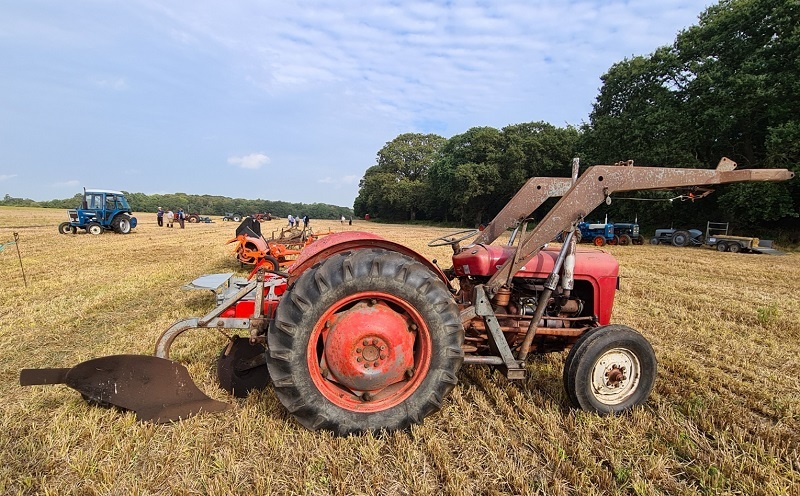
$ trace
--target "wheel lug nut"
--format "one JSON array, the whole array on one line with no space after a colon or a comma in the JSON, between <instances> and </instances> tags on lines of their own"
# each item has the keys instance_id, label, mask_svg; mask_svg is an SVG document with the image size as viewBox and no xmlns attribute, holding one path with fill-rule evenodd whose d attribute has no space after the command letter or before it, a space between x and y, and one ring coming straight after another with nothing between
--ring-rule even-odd
<instances>
[{"instance_id":1,"label":"wheel lug nut","mask_svg":"<svg viewBox=\"0 0 800 496\"><path fill-rule=\"evenodd\" d=\"M359 362L363 361L363 358L359 356L358 358L357 356L357 361Z\"/></svg>"},{"instance_id":2,"label":"wheel lug nut","mask_svg":"<svg viewBox=\"0 0 800 496\"><path fill-rule=\"evenodd\" d=\"M412 368L410 368L405 371L405 373L406 377L411 378L414 376L414 369Z\"/></svg>"},{"instance_id":3,"label":"wheel lug nut","mask_svg":"<svg viewBox=\"0 0 800 496\"><path fill-rule=\"evenodd\" d=\"M369 340L365 339L362 344L364 345L362 346L368 346L369 344Z\"/></svg>"},{"instance_id":4,"label":"wheel lug nut","mask_svg":"<svg viewBox=\"0 0 800 496\"><path fill-rule=\"evenodd\" d=\"M373 367L377 368L379 366L379 362L377 361L376 360L373 364Z\"/></svg>"},{"instance_id":5,"label":"wheel lug nut","mask_svg":"<svg viewBox=\"0 0 800 496\"><path fill-rule=\"evenodd\" d=\"M380 350L382 350L382 351L386 349L386 347L387 346L384 345L380 346Z\"/></svg>"},{"instance_id":6,"label":"wheel lug nut","mask_svg":"<svg viewBox=\"0 0 800 496\"><path fill-rule=\"evenodd\" d=\"M356 348L356 352L359 353L361 353L363 351L362 348Z\"/></svg>"}]
</instances>

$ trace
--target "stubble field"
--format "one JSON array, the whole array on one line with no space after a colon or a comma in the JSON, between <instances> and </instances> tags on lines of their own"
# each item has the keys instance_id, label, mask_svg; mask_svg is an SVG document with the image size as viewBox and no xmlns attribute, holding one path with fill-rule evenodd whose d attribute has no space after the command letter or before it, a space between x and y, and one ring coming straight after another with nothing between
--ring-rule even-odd
<instances>
[{"instance_id":1,"label":"stubble field","mask_svg":"<svg viewBox=\"0 0 800 496\"><path fill-rule=\"evenodd\" d=\"M407 432L339 438L303 429L281 406L271 388L240 401L215 386L214 363L225 339L212 331L194 330L180 337L172 356L186 365L198 386L211 397L235 405L227 412L197 416L171 425L139 424L133 414L86 405L77 392L64 386L19 387L19 370L32 367L69 367L98 356L128 353L151 354L156 338L176 320L204 314L214 306L210 293L181 291L181 285L205 273L234 271L245 275L226 244L236 223L187 224L185 229L157 228L154 214L137 214L140 225L129 235L59 235L55 227L67 217L62 210L1 207L0 243L11 242L16 231L28 287L23 282L15 245L0 251L0 494L748 494L800 494L800 293L798 253L782 257L721 253L712 250L646 245L608 248L620 260L621 284L612 321L639 329L653 344L660 365L654 391L646 405L620 417L600 417L570 409L560 380L565 353L532 358L528 364L529 378L523 383L510 382L488 368L464 366L459 383L440 411ZM315 231L366 230L408 246L448 267L450 248L427 248L426 243L452 229L385 225L358 221L351 225L311 219ZM266 235L286 222L275 220L261 227Z\"/></svg>"}]
</instances>

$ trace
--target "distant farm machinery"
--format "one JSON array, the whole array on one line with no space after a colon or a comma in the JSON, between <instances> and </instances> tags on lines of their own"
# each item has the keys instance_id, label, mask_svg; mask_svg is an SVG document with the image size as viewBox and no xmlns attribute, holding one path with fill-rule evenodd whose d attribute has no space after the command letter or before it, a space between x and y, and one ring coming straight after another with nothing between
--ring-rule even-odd
<instances>
[{"instance_id":1,"label":"distant farm machinery","mask_svg":"<svg viewBox=\"0 0 800 496\"><path fill-rule=\"evenodd\" d=\"M242 264L255 266L254 271L262 267L271 270L281 270L291 265L304 248L322 236L332 233L314 234L311 228L282 228L273 232L271 239L266 239L261 232L260 218L246 217L236 230L236 236L227 242L234 245L234 252L237 258Z\"/></svg>"}]
</instances>

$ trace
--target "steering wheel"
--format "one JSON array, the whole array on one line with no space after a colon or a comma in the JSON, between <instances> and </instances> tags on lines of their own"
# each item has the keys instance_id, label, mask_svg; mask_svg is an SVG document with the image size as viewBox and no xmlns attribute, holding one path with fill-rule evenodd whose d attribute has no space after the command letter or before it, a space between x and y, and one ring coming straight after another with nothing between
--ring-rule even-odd
<instances>
[{"instance_id":1,"label":"steering wheel","mask_svg":"<svg viewBox=\"0 0 800 496\"><path fill-rule=\"evenodd\" d=\"M473 236L479 232L479 229L469 229L449 234L433 240L426 245L430 247L435 247L449 245L454 245L459 242Z\"/></svg>"}]
</instances>

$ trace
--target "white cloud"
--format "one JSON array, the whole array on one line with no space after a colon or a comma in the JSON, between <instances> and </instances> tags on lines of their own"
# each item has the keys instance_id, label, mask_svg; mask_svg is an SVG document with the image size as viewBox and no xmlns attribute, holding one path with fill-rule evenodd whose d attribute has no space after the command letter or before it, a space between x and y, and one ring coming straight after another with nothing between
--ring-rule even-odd
<instances>
[{"instance_id":1,"label":"white cloud","mask_svg":"<svg viewBox=\"0 0 800 496\"><path fill-rule=\"evenodd\" d=\"M244 156L232 156L227 159L228 164L239 166L244 169L259 169L263 166L270 163L270 158L266 155L262 153L254 153Z\"/></svg>"},{"instance_id":2,"label":"white cloud","mask_svg":"<svg viewBox=\"0 0 800 496\"><path fill-rule=\"evenodd\" d=\"M125 79L121 77L111 78L103 78L97 77L92 79L92 83L101 88L105 89L109 89L115 91L123 91L129 88Z\"/></svg>"},{"instance_id":3,"label":"white cloud","mask_svg":"<svg viewBox=\"0 0 800 496\"><path fill-rule=\"evenodd\" d=\"M13 178L19 176L16 174L0 174L0 181L2 181Z\"/></svg>"},{"instance_id":4,"label":"white cloud","mask_svg":"<svg viewBox=\"0 0 800 496\"><path fill-rule=\"evenodd\" d=\"M333 178L329 176L318 180L317 182L322 184L343 185L348 185L357 183L359 180L359 176L355 175L347 175L336 178Z\"/></svg>"}]
</instances>

